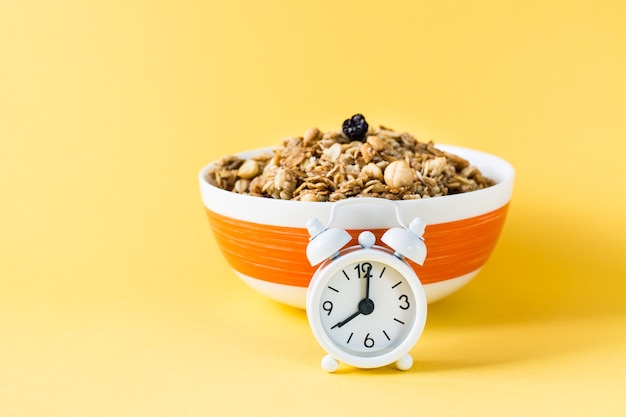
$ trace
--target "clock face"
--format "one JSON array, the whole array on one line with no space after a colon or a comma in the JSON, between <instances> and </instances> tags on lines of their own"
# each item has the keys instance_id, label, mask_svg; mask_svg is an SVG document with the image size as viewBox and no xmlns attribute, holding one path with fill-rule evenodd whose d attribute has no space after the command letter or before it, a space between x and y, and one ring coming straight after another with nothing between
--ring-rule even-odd
<instances>
[{"instance_id":1,"label":"clock face","mask_svg":"<svg viewBox=\"0 0 626 417\"><path fill-rule=\"evenodd\" d=\"M344 354L350 357L371 358L387 355L397 356L395 352L403 349L405 354L418 339L424 326L425 316L425 300L421 285L410 267L390 254L381 255L379 250L367 250L349 254L342 260L335 260L327 266L323 279L319 281L316 297L317 320L326 341L327 349L339 355ZM380 362L374 362L372 366L379 366ZM368 364L359 362L359 367Z\"/></svg>"}]
</instances>

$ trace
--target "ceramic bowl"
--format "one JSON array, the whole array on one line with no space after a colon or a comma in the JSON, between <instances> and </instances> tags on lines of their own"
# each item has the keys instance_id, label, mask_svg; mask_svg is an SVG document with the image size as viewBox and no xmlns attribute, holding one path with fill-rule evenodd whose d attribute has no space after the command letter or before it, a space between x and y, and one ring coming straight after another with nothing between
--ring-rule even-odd
<instances>
[{"instance_id":1,"label":"ceramic bowl","mask_svg":"<svg viewBox=\"0 0 626 417\"><path fill-rule=\"evenodd\" d=\"M334 203L290 201L243 195L217 188L208 182L207 175L212 163L200 170L199 177L201 195L211 228L224 257L241 279L260 293L277 301L299 308L305 308L306 290L316 268L311 266L306 257L306 248L310 238L306 226L308 219L317 218L323 225L327 224ZM513 189L514 169L509 163L499 157L475 150L447 145L437 145L440 149L459 155L480 169L484 176L492 178L497 184L485 189L459 194L398 202L404 225L416 217L422 217L427 223L424 237L429 252L422 267L409 261L423 285L429 303L447 296L460 288L473 278L485 264L496 244L504 223ZM358 234L364 230L370 230L379 238L388 228L399 226L394 207L365 204L349 204L336 212L332 226L346 229L354 239L348 246L356 244ZM271 147L238 154L243 158L270 151Z\"/></svg>"}]
</instances>

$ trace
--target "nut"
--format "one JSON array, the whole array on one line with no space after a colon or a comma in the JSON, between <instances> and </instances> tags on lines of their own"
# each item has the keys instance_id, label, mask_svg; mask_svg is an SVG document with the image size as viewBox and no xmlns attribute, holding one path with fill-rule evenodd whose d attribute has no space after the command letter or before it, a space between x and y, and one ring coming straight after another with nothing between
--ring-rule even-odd
<instances>
[{"instance_id":1,"label":"nut","mask_svg":"<svg viewBox=\"0 0 626 417\"><path fill-rule=\"evenodd\" d=\"M414 183L416 174L406 161L402 160L398 160L390 163L384 171L384 182L391 187L408 187Z\"/></svg>"},{"instance_id":2,"label":"nut","mask_svg":"<svg viewBox=\"0 0 626 417\"><path fill-rule=\"evenodd\" d=\"M274 177L273 182L274 187L278 190L283 191L289 192L293 191L296 187L296 180L295 176L292 171L284 168L279 168Z\"/></svg>"},{"instance_id":3,"label":"nut","mask_svg":"<svg viewBox=\"0 0 626 417\"><path fill-rule=\"evenodd\" d=\"M442 173L445 168L446 164L446 157L434 157L436 158L426 160L422 167L422 174L433 177L437 177Z\"/></svg>"},{"instance_id":4,"label":"nut","mask_svg":"<svg viewBox=\"0 0 626 417\"><path fill-rule=\"evenodd\" d=\"M342 149L341 148L341 144L339 143L335 143L328 148L324 150L323 154L326 158L332 162L338 161L337 160L341 154Z\"/></svg>"},{"instance_id":5,"label":"nut","mask_svg":"<svg viewBox=\"0 0 626 417\"><path fill-rule=\"evenodd\" d=\"M368 165L364 166L362 170L361 171L361 175L368 179L374 179L380 181L384 180L383 179L383 172L380 167L373 163L369 163Z\"/></svg>"},{"instance_id":6,"label":"nut","mask_svg":"<svg viewBox=\"0 0 626 417\"><path fill-rule=\"evenodd\" d=\"M243 179L238 179L235 183L232 191L238 193L243 194L247 193L249 187L250 181L250 180L241 178Z\"/></svg>"},{"instance_id":7,"label":"nut","mask_svg":"<svg viewBox=\"0 0 626 417\"><path fill-rule=\"evenodd\" d=\"M363 143L360 147L359 151L360 151L362 157L365 163L370 163L374 158L376 154L376 152L374 148L368 143Z\"/></svg>"},{"instance_id":8,"label":"nut","mask_svg":"<svg viewBox=\"0 0 626 417\"><path fill-rule=\"evenodd\" d=\"M319 141L322 137L322 135L321 131L317 128L312 128L308 130L304 133L303 140L303 145L308 146L315 142Z\"/></svg>"},{"instance_id":9,"label":"nut","mask_svg":"<svg viewBox=\"0 0 626 417\"><path fill-rule=\"evenodd\" d=\"M377 136L371 135L367 137L366 142L368 144L372 147L371 148L378 152L382 151L384 147L384 141Z\"/></svg>"},{"instance_id":10,"label":"nut","mask_svg":"<svg viewBox=\"0 0 626 417\"><path fill-rule=\"evenodd\" d=\"M259 164L255 160L249 159L244 162L239 168L237 172L238 177L246 179L250 179L254 177L259 173L260 169Z\"/></svg>"}]
</instances>

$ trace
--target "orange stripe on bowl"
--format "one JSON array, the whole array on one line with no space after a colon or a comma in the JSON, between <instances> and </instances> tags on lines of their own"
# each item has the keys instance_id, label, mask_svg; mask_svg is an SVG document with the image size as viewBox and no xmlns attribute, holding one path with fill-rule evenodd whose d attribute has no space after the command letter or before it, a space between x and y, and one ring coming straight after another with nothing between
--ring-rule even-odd
<instances>
[{"instance_id":1,"label":"orange stripe on bowl","mask_svg":"<svg viewBox=\"0 0 626 417\"><path fill-rule=\"evenodd\" d=\"M307 287L317 267L311 267L305 253L309 238L306 228L283 227L259 224L230 218L206 209L207 214L215 237L226 259L235 270L250 277L274 283L303 287ZM424 236L428 252L424 266L409 262L423 284L433 283L461 276L476 270L484 265L493 249L503 226L509 203L489 213L458 221L428 225ZM363 230L348 230L353 238L349 245L356 245L358 235ZM372 230L378 240L387 229Z\"/></svg>"}]
</instances>

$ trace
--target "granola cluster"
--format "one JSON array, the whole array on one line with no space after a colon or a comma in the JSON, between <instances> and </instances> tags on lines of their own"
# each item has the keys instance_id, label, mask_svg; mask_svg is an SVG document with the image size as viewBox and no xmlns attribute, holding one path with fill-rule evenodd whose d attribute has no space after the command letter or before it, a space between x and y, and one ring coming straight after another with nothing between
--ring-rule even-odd
<instances>
[{"instance_id":1,"label":"granola cluster","mask_svg":"<svg viewBox=\"0 0 626 417\"><path fill-rule=\"evenodd\" d=\"M369 127L362 140L351 140L341 131L322 132L316 128L309 129L303 136L288 138L271 153L265 153L245 160L235 156L226 156L212 166L208 176L209 183L223 189L246 195L312 202L335 201L352 197L376 197L397 200L416 199L468 192L488 187L494 184L492 180L484 177L478 169L462 158L436 148L433 142L420 142L408 133L399 133L383 126L376 128Z\"/></svg>"}]
</instances>

